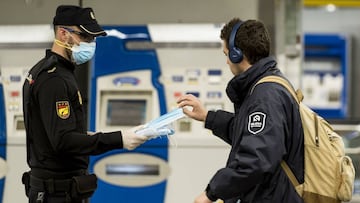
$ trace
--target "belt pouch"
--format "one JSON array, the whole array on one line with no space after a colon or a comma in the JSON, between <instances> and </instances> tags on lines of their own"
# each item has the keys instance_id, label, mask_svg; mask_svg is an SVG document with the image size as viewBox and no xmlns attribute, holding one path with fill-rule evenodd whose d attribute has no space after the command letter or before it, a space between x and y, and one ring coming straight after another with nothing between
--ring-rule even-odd
<instances>
[{"instance_id":1,"label":"belt pouch","mask_svg":"<svg viewBox=\"0 0 360 203\"><path fill-rule=\"evenodd\" d=\"M95 191L97 187L97 178L95 174L89 174L91 175L74 176L72 179L72 189L71 193L73 198L77 198L84 199L91 197L92 195Z\"/></svg>"},{"instance_id":2,"label":"belt pouch","mask_svg":"<svg viewBox=\"0 0 360 203\"><path fill-rule=\"evenodd\" d=\"M30 172L24 172L22 176L22 183L24 184L25 188L25 193L28 198L30 187Z\"/></svg>"}]
</instances>

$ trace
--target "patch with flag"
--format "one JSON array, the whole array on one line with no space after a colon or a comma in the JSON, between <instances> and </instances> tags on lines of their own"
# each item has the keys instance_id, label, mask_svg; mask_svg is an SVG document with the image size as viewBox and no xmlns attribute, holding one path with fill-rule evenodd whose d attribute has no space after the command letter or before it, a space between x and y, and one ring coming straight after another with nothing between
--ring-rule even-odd
<instances>
[{"instance_id":1,"label":"patch with flag","mask_svg":"<svg viewBox=\"0 0 360 203\"><path fill-rule=\"evenodd\" d=\"M57 103L56 101L56 105L57 115L62 119L67 119L70 115L70 106L68 101L58 101Z\"/></svg>"}]
</instances>

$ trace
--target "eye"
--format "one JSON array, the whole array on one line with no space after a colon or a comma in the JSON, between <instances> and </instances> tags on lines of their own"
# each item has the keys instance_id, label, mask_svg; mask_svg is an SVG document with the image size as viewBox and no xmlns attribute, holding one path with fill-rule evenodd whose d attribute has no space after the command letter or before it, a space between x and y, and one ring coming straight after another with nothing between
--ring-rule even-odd
<instances>
[{"instance_id":1,"label":"eye","mask_svg":"<svg viewBox=\"0 0 360 203\"><path fill-rule=\"evenodd\" d=\"M86 33L83 33L79 34L79 35L83 41L88 42L93 42L95 39L93 36L85 34Z\"/></svg>"},{"instance_id":2,"label":"eye","mask_svg":"<svg viewBox=\"0 0 360 203\"><path fill-rule=\"evenodd\" d=\"M86 42L92 42L96 39L92 36L87 34L87 33L79 31L77 31L67 27L61 27L71 33L73 33L79 36L81 40L85 41Z\"/></svg>"}]
</instances>

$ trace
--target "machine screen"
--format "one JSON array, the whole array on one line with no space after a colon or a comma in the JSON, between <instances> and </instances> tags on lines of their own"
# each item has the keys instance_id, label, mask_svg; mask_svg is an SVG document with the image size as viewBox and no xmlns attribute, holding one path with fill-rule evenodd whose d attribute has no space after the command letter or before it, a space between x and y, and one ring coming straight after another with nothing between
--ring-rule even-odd
<instances>
[{"instance_id":1,"label":"machine screen","mask_svg":"<svg viewBox=\"0 0 360 203\"><path fill-rule=\"evenodd\" d=\"M108 99L107 112L107 117L106 124L109 126L134 126L139 125L146 122L146 100L132 100L114 99L110 99L109 101Z\"/></svg>"},{"instance_id":2,"label":"machine screen","mask_svg":"<svg viewBox=\"0 0 360 203\"><path fill-rule=\"evenodd\" d=\"M106 167L106 174L109 175L159 175L159 165L143 164L107 164Z\"/></svg>"}]
</instances>

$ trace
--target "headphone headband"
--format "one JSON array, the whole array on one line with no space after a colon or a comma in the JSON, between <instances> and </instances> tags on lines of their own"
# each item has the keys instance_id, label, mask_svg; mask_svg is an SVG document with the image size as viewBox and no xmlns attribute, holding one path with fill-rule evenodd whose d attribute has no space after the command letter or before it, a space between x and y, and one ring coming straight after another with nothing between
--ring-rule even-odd
<instances>
[{"instance_id":1,"label":"headphone headband","mask_svg":"<svg viewBox=\"0 0 360 203\"><path fill-rule=\"evenodd\" d=\"M243 55L241 50L235 46L235 42L236 34L241 25L245 22L243 21L239 21L239 22L235 24L230 35L229 40L229 58L232 63L239 63L242 61L243 57Z\"/></svg>"}]
</instances>

